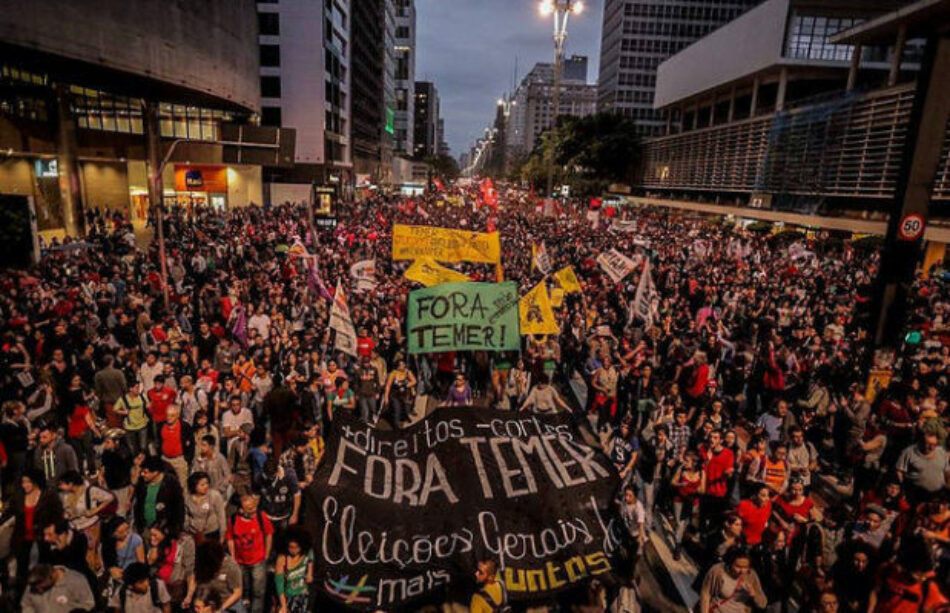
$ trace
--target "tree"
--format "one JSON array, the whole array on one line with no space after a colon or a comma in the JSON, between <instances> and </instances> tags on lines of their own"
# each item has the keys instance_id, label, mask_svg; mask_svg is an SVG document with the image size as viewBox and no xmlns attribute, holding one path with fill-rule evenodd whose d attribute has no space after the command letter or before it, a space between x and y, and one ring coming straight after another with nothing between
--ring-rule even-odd
<instances>
[{"instance_id":1,"label":"tree","mask_svg":"<svg viewBox=\"0 0 950 613\"><path fill-rule=\"evenodd\" d=\"M425 161L431 168L435 176L447 181L453 180L459 176L460 170L457 160L449 155L442 154L427 157Z\"/></svg>"},{"instance_id":2,"label":"tree","mask_svg":"<svg viewBox=\"0 0 950 613\"><path fill-rule=\"evenodd\" d=\"M615 182L624 182L630 178L631 172L639 158L639 137L635 123L631 120L620 115L611 113L600 113L589 116L561 118L555 152L555 159L558 164L568 168L570 174L576 174L587 179L599 179Z\"/></svg>"},{"instance_id":3,"label":"tree","mask_svg":"<svg viewBox=\"0 0 950 613\"><path fill-rule=\"evenodd\" d=\"M640 156L640 144L636 126L632 120L613 113L600 113L585 117L574 117L562 116L558 118L558 129L554 145L555 177L558 182L570 184L574 195L596 195L609 183L629 181ZM546 178L546 147L552 132L546 130L537 141L534 150L515 167L514 173L536 185L542 185Z\"/></svg>"}]
</instances>

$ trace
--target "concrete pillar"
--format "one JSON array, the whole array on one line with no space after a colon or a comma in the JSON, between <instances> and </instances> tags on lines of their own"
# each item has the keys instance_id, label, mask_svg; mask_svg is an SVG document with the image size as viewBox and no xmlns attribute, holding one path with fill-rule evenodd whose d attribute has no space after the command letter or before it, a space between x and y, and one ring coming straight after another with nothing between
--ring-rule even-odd
<instances>
[{"instance_id":1,"label":"concrete pillar","mask_svg":"<svg viewBox=\"0 0 950 613\"><path fill-rule=\"evenodd\" d=\"M750 109L749 116L750 118L755 116L758 103L758 97L760 84L760 80L758 75L754 77L754 78L751 96L750 105Z\"/></svg>"},{"instance_id":2,"label":"concrete pillar","mask_svg":"<svg viewBox=\"0 0 950 613\"><path fill-rule=\"evenodd\" d=\"M65 233L69 236L78 237L85 234L85 220L78 159L78 147L75 121L70 108L68 86L58 83L55 87L57 124L56 139L58 176Z\"/></svg>"},{"instance_id":3,"label":"concrete pillar","mask_svg":"<svg viewBox=\"0 0 950 613\"><path fill-rule=\"evenodd\" d=\"M710 109L709 118L709 127L713 126L715 122L715 111L717 102L717 98L714 96L712 100Z\"/></svg>"},{"instance_id":4,"label":"concrete pillar","mask_svg":"<svg viewBox=\"0 0 950 613\"><path fill-rule=\"evenodd\" d=\"M916 267L922 254L922 235L911 240L900 229L909 215L917 215L925 229L928 219L932 188L943 148L945 130L950 116L950 96L945 95L950 87L950 37L932 35L927 42L917 79L913 107L909 117L900 168L896 182L872 306L873 319L871 329L875 346L897 348L901 341Z\"/></svg>"},{"instance_id":5,"label":"concrete pillar","mask_svg":"<svg viewBox=\"0 0 950 613\"><path fill-rule=\"evenodd\" d=\"M169 305L169 297L167 265L164 236L164 215L162 169L163 154L161 140L159 113L159 106L158 102L143 101L143 122L146 145L148 188L150 204L155 215L158 247L164 306L167 312Z\"/></svg>"},{"instance_id":6,"label":"concrete pillar","mask_svg":"<svg viewBox=\"0 0 950 613\"><path fill-rule=\"evenodd\" d=\"M685 107L680 107L678 113L679 113L678 118L678 133L683 133L684 129Z\"/></svg>"},{"instance_id":7,"label":"concrete pillar","mask_svg":"<svg viewBox=\"0 0 950 613\"><path fill-rule=\"evenodd\" d=\"M665 114L666 112L666 135L670 135L672 130L672 109L666 109Z\"/></svg>"},{"instance_id":8,"label":"concrete pillar","mask_svg":"<svg viewBox=\"0 0 950 613\"><path fill-rule=\"evenodd\" d=\"M786 94L787 94L788 71L787 67L782 67L780 71L778 87L776 96L775 111L778 112L784 110Z\"/></svg>"},{"instance_id":9,"label":"concrete pillar","mask_svg":"<svg viewBox=\"0 0 950 613\"><path fill-rule=\"evenodd\" d=\"M899 76L907 34L906 24L900 26L898 32L893 52L888 80L888 87L893 87L897 83Z\"/></svg>"},{"instance_id":10,"label":"concrete pillar","mask_svg":"<svg viewBox=\"0 0 950 613\"><path fill-rule=\"evenodd\" d=\"M860 67L860 61L863 49L861 44L855 44L853 50L847 82L846 91L852 91L855 87L859 69Z\"/></svg>"},{"instance_id":11,"label":"concrete pillar","mask_svg":"<svg viewBox=\"0 0 950 613\"><path fill-rule=\"evenodd\" d=\"M694 105L693 116L693 124L692 129L694 130L698 129L699 115L699 104Z\"/></svg>"},{"instance_id":12,"label":"concrete pillar","mask_svg":"<svg viewBox=\"0 0 950 613\"><path fill-rule=\"evenodd\" d=\"M736 92L736 88L734 86L730 92L729 105L728 109L727 122L730 123L734 121L735 111Z\"/></svg>"}]
</instances>

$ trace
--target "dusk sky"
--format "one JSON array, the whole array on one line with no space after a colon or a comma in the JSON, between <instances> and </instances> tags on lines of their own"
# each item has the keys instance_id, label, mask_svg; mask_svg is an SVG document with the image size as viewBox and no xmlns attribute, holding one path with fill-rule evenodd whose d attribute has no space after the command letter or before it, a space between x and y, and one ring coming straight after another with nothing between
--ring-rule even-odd
<instances>
[{"instance_id":1,"label":"dusk sky","mask_svg":"<svg viewBox=\"0 0 950 613\"><path fill-rule=\"evenodd\" d=\"M452 155L458 158L493 120L497 101L505 92L511 91L515 60L517 55L519 81L537 62L553 62L552 17L539 16L537 0L416 0L417 36L416 80L434 80L440 96L442 113ZM585 0L583 14L569 18L565 55L588 55L588 81L594 84L597 80L603 0Z\"/></svg>"}]
</instances>

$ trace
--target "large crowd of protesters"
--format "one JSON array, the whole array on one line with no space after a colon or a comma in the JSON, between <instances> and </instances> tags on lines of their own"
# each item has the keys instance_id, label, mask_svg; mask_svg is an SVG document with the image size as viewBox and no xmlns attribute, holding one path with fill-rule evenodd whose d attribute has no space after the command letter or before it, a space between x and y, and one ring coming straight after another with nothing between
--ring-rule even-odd
<instances>
[{"instance_id":1,"label":"large crowd of protesters","mask_svg":"<svg viewBox=\"0 0 950 613\"><path fill-rule=\"evenodd\" d=\"M601 445L623 478L618 510L633 551L658 538L669 548L674 564L694 563L698 613L784 612L929 613L947 608L950 549L947 441L950 302L943 282L921 275L913 286L907 326L920 334L898 351L891 380L869 395L868 320L879 253L824 234L794 238L750 232L732 221L647 208L615 213L633 223L617 229L602 211L598 220L582 204L541 212L524 192L504 193L500 208L473 206L475 191L454 197L376 198L336 206L337 225L309 233L306 209L290 204L229 210L171 208L165 214L167 286L163 284L156 244L138 250L131 225L119 215L89 214L85 242L54 245L32 270L0 272L0 370L3 518L12 529L11 554L3 567L6 605L30 613L68 613L74 611L296 613L313 609L315 553L300 520L301 492L314 478L333 416L350 411L379 428L398 428L443 405L475 405L511 411L570 412ZM404 328L407 292L420 286L402 276L408 263L391 260L391 227L396 222L501 232L504 276L525 290L546 278L532 264L532 246L543 242L555 269L572 265L584 291L566 293L556 310L560 335L525 338L520 353L461 352L409 357ZM648 320L630 316L641 269L614 284L595 259L610 248L650 265L657 292ZM336 351L326 295L340 279L346 289L357 337L357 357ZM472 599L472 611L500 611L494 568L489 561L477 569L483 588ZM376 289L359 293L350 279L350 265L375 257ZM576 611L606 610L604 589L593 582ZM324 286L316 290L305 259L289 247L296 236L318 264ZM455 264L474 280L496 280L494 265Z\"/></svg>"}]
</instances>

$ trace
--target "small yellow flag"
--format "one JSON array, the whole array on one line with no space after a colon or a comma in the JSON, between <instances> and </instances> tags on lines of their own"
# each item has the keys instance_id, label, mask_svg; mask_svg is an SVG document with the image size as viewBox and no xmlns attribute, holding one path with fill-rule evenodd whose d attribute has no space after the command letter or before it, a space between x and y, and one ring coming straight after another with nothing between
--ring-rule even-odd
<instances>
[{"instance_id":1,"label":"small yellow flag","mask_svg":"<svg viewBox=\"0 0 950 613\"><path fill-rule=\"evenodd\" d=\"M554 308L560 308L563 303L565 294L565 290L560 287L553 287L550 293L551 303Z\"/></svg>"},{"instance_id":2,"label":"small yellow flag","mask_svg":"<svg viewBox=\"0 0 950 613\"><path fill-rule=\"evenodd\" d=\"M419 258L413 262L411 266L404 272L404 277L410 280L417 281L426 287L448 282L466 282L471 280L469 277L462 273L446 267L439 264L430 258Z\"/></svg>"},{"instance_id":3,"label":"small yellow flag","mask_svg":"<svg viewBox=\"0 0 950 613\"><path fill-rule=\"evenodd\" d=\"M545 283L542 281L520 299L519 303L520 317L520 330L522 335L543 334L559 334L559 328L551 304Z\"/></svg>"},{"instance_id":4,"label":"small yellow flag","mask_svg":"<svg viewBox=\"0 0 950 613\"><path fill-rule=\"evenodd\" d=\"M582 292L582 288L577 278L572 266L567 266L554 273L555 279L563 290L567 293L576 292Z\"/></svg>"}]
</instances>

